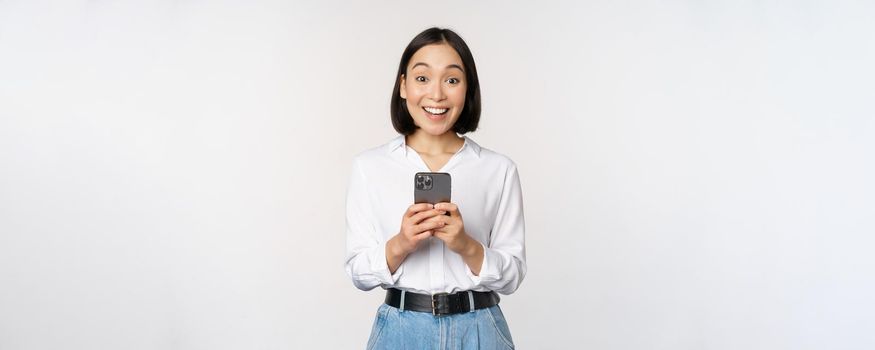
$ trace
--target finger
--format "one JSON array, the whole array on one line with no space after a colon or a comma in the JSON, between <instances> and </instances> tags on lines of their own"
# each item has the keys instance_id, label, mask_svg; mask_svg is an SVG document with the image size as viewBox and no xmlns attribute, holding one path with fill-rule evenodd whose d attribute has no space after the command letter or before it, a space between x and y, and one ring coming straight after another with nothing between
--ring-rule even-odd
<instances>
[{"instance_id":1,"label":"finger","mask_svg":"<svg viewBox=\"0 0 875 350\"><path fill-rule=\"evenodd\" d=\"M417 224L411 225L412 231L415 232L420 232L431 229L435 227L442 227L439 225L441 222L441 218L447 218L442 215L436 215L423 220Z\"/></svg>"},{"instance_id":2,"label":"finger","mask_svg":"<svg viewBox=\"0 0 875 350\"><path fill-rule=\"evenodd\" d=\"M416 231L421 231L432 230L440 228L442 228L447 224L443 221L433 220L435 221L428 221L421 224L414 226L416 227Z\"/></svg>"},{"instance_id":3,"label":"finger","mask_svg":"<svg viewBox=\"0 0 875 350\"><path fill-rule=\"evenodd\" d=\"M431 209L433 209L433 205L429 203L420 203L412 205L408 208L408 209L405 214L405 217L411 217L417 213L423 211Z\"/></svg>"},{"instance_id":4,"label":"finger","mask_svg":"<svg viewBox=\"0 0 875 350\"><path fill-rule=\"evenodd\" d=\"M434 232L431 230L426 230L428 231L424 231L418 234L413 237L413 240L417 241L417 242L428 238L432 236Z\"/></svg>"},{"instance_id":5,"label":"finger","mask_svg":"<svg viewBox=\"0 0 875 350\"><path fill-rule=\"evenodd\" d=\"M458 214L458 207L456 204L449 202L443 202L435 204L435 208L444 210L450 213L452 214L450 215Z\"/></svg>"},{"instance_id":6,"label":"finger","mask_svg":"<svg viewBox=\"0 0 875 350\"><path fill-rule=\"evenodd\" d=\"M411 217L411 222L412 220L414 224L418 224L424 220L435 216L442 215L446 212L445 211L436 209L432 209L434 210L423 211L418 213Z\"/></svg>"},{"instance_id":7,"label":"finger","mask_svg":"<svg viewBox=\"0 0 875 350\"><path fill-rule=\"evenodd\" d=\"M414 230L414 232L419 232L419 234L426 232L430 232L433 233L433 232L436 227L432 224L425 224L421 225L417 225Z\"/></svg>"}]
</instances>

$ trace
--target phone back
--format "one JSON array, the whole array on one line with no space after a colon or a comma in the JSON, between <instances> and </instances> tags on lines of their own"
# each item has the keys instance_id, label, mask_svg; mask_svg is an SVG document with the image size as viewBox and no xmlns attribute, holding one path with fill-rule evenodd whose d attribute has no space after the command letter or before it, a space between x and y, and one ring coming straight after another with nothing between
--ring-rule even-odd
<instances>
[{"instance_id":1,"label":"phone back","mask_svg":"<svg viewBox=\"0 0 875 350\"><path fill-rule=\"evenodd\" d=\"M429 203L433 204L451 201L451 177L449 173L419 172L414 175L414 203Z\"/></svg>"}]
</instances>

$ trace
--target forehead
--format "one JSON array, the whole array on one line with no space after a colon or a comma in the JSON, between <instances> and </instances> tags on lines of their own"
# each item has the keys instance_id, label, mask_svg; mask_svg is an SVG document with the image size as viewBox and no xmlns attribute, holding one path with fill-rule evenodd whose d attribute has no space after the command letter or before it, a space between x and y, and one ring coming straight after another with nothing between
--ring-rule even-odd
<instances>
[{"instance_id":1,"label":"forehead","mask_svg":"<svg viewBox=\"0 0 875 350\"><path fill-rule=\"evenodd\" d=\"M417 50L411 58L406 69L410 69L414 65L421 62L429 65L433 69L443 69L448 66L454 64L464 68L462 60L458 53L452 47L445 43L427 45ZM419 66L418 69L425 69L426 67Z\"/></svg>"}]
</instances>

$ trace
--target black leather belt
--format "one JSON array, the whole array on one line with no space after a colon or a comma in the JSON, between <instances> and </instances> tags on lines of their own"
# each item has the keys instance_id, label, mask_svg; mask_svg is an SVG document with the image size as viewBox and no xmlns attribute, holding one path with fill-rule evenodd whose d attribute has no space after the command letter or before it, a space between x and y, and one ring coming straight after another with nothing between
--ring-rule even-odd
<instances>
[{"instance_id":1,"label":"black leather belt","mask_svg":"<svg viewBox=\"0 0 875 350\"><path fill-rule=\"evenodd\" d=\"M473 299L474 310L491 307L498 304L501 298L494 291L488 292L467 291L450 294L444 293L440 293L433 295L404 292L403 308L402 305L402 291L394 288L388 288L386 296L385 303L391 306L405 310L424 312L429 312L435 315L448 315L472 311L470 306Z\"/></svg>"}]
</instances>

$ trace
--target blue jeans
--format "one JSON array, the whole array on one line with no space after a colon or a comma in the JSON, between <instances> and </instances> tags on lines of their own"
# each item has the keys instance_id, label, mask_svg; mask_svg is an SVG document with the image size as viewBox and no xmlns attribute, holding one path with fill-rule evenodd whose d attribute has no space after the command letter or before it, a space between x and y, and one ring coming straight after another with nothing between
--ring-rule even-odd
<instances>
[{"instance_id":1,"label":"blue jeans","mask_svg":"<svg viewBox=\"0 0 875 350\"><path fill-rule=\"evenodd\" d=\"M449 349L469 350L478 349L513 349L514 347L508 325L501 310L498 305L470 312L448 315L435 316L431 313L403 310L382 303L378 309L366 349L389 349L393 350L408 349L436 349L440 350Z\"/></svg>"}]
</instances>

